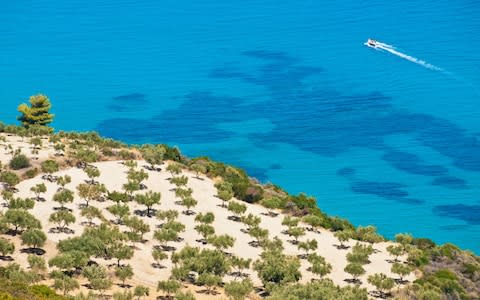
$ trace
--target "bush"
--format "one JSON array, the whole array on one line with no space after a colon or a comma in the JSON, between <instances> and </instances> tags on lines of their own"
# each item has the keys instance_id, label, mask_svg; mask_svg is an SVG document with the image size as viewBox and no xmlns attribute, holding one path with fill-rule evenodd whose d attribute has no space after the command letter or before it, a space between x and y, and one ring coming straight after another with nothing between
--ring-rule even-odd
<instances>
[{"instance_id":1,"label":"bush","mask_svg":"<svg viewBox=\"0 0 480 300\"><path fill-rule=\"evenodd\" d=\"M107 156L114 156L114 151L113 153L112 148L108 147L104 147L101 149L102 155Z\"/></svg>"},{"instance_id":2,"label":"bush","mask_svg":"<svg viewBox=\"0 0 480 300\"><path fill-rule=\"evenodd\" d=\"M125 149L122 149L119 153L118 155L124 160L135 160L136 158L135 153L132 152Z\"/></svg>"},{"instance_id":3,"label":"bush","mask_svg":"<svg viewBox=\"0 0 480 300\"><path fill-rule=\"evenodd\" d=\"M24 175L25 178L30 179L38 175L39 171L39 169L37 168L32 168L28 170L27 170Z\"/></svg>"},{"instance_id":4,"label":"bush","mask_svg":"<svg viewBox=\"0 0 480 300\"><path fill-rule=\"evenodd\" d=\"M34 285L29 288L29 289L32 294L38 297L37 299L42 299L48 300L46 299L57 300L61 300L66 298L56 294L56 292L47 286L45 285Z\"/></svg>"},{"instance_id":5,"label":"bush","mask_svg":"<svg viewBox=\"0 0 480 300\"><path fill-rule=\"evenodd\" d=\"M14 170L18 170L29 167L30 166L30 162L28 158L23 154L16 154L11 160L9 164L10 168Z\"/></svg>"},{"instance_id":6,"label":"bush","mask_svg":"<svg viewBox=\"0 0 480 300\"><path fill-rule=\"evenodd\" d=\"M0 132L4 132L5 128L5 124L4 123L0 121Z\"/></svg>"},{"instance_id":7,"label":"bush","mask_svg":"<svg viewBox=\"0 0 480 300\"><path fill-rule=\"evenodd\" d=\"M183 158L180 151L177 147L169 147L168 145L162 144L161 144L165 149L166 151L164 155L164 160L170 160L178 162L183 162Z\"/></svg>"},{"instance_id":8,"label":"bush","mask_svg":"<svg viewBox=\"0 0 480 300\"><path fill-rule=\"evenodd\" d=\"M431 249L435 247L437 245L431 239L425 238L414 238L412 244L418 247L419 249L424 250Z\"/></svg>"},{"instance_id":9,"label":"bush","mask_svg":"<svg viewBox=\"0 0 480 300\"><path fill-rule=\"evenodd\" d=\"M422 278L414 282L422 286L427 286L432 285L438 288L447 296L452 299L464 299L464 296L466 296L466 292L463 287L462 287L456 274L451 271L446 269L442 269L434 273L426 275Z\"/></svg>"},{"instance_id":10,"label":"bush","mask_svg":"<svg viewBox=\"0 0 480 300\"><path fill-rule=\"evenodd\" d=\"M75 158L81 161L87 162L88 163L92 163L97 161L98 159L97 154L95 151L88 149L83 148L79 148L74 154Z\"/></svg>"}]
</instances>

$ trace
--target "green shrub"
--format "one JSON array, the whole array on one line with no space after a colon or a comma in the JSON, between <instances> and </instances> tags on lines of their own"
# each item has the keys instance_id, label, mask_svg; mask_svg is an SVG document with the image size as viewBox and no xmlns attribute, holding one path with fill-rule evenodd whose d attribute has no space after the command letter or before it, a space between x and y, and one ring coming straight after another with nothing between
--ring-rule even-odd
<instances>
[{"instance_id":1,"label":"green shrub","mask_svg":"<svg viewBox=\"0 0 480 300\"><path fill-rule=\"evenodd\" d=\"M26 179L27 178L30 179L38 175L39 171L39 169L37 168L32 168L28 170L27 170L24 175Z\"/></svg>"},{"instance_id":2,"label":"green shrub","mask_svg":"<svg viewBox=\"0 0 480 300\"><path fill-rule=\"evenodd\" d=\"M11 160L9 164L10 168L14 170L18 170L29 167L30 166L30 162L28 158L23 154L16 154Z\"/></svg>"},{"instance_id":3,"label":"green shrub","mask_svg":"<svg viewBox=\"0 0 480 300\"><path fill-rule=\"evenodd\" d=\"M102 155L107 156L114 156L114 151L113 153L112 148L108 147L103 147L101 150Z\"/></svg>"},{"instance_id":4,"label":"green shrub","mask_svg":"<svg viewBox=\"0 0 480 300\"><path fill-rule=\"evenodd\" d=\"M430 249L434 248L436 245L431 239L425 238L414 238L412 244L423 250Z\"/></svg>"},{"instance_id":5,"label":"green shrub","mask_svg":"<svg viewBox=\"0 0 480 300\"><path fill-rule=\"evenodd\" d=\"M334 231L340 231L350 229L355 229L355 228L348 220L338 217L332 217L328 216L326 222L328 225L324 227L329 228Z\"/></svg>"},{"instance_id":6,"label":"green shrub","mask_svg":"<svg viewBox=\"0 0 480 300\"><path fill-rule=\"evenodd\" d=\"M125 149L123 149L117 154L124 160L132 160L136 159L135 153L132 152Z\"/></svg>"},{"instance_id":7,"label":"green shrub","mask_svg":"<svg viewBox=\"0 0 480 300\"><path fill-rule=\"evenodd\" d=\"M162 147L163 145L166 151L164 155L164 160L170 160L178 162L183 162L183 158L180 151L177 147L171 147L165 144L161 144Z\"/></svg>"},{"instance_id":8,"label":"green shrub","mask_svg":"<svg viewBox=\"0 0 480 300\"><path fill-rule=\"evenodd\" d=\"M32 294L38 297L37 298L37 299L54 300L61 300L65 299L63 296L57 295L55 291L45 285L34 285L29 288L29 289Z\"/></svg>"},{"instance_id":9,"label":"green shrub","mask_svg":"<svg viewBox=\"0 0 480 300\"><path fill-rule=\"evenodd\" d=\"M480 275L480 265L470 264L472 263L463 263L461 272L469 277L472 277L476 274L474 273L479 273Z\"/></svg>"},{"instance_id":10,"label":"green shrub","mask_svg":"<svg viewBox=\"0 0 480 300\"><path fill-rule=\"evenodd\" d=\"M76 159L89 163L92 163L97 161L98 159L97 154L95 151L88 149L83 148L79 148L75 153L74 155Z\"/></svg>"},{"instance_id":11,"label":"green shrub","mask_svg":"<svg viewBox=\"0 0 480 300\"><path fill-rule=\"evenodd\" d=\"M3 130L4 130L4 132L11 134L15 134L19 132L19 131L23 129L24 128L22 128L18 126L12 125L6 125Z\"/></svg>"},{"instance_id":12,"label":"green shrub","mask_svg":"<svg viewBox=\"0 0 480 300\"><path fill-rule=\"evenodd\" d=\"M12 297L10 294L4 292L0 292L0 300L15 300L19 299L17 298Z\"/></svg>"},{"instance_id":13,"label":"green shrub","mask_svg":"<svg viewBox=\"0 0 480 300\"><path fill-rule=\"evenodd\" d=\"M301 193L297 195L293 195L289 196L289 200L288 201L295 203L298 209L310 208L311 209L317 207L316 200L313 196L308 196L304 193Z\"/></svg>"},{"instance_id":14,"label":"green shrub","mask_svg":"<svg viewBox=\"0 0 480 300\"><path fill-rule=\"evenodd\" d=\"M0 121L0 132L4 132L5 128L5 124L4 123Z\"/></svg>"},{"instance_id":15,"label":"green shrub","mask_svg":"<svg viewBox=\"0 0 480 300\"><path fill-rule=\"evenodd\" d=\"M455 273L451 271L446 269L442 269L430 274L425 275L424 277L414 282L422 286L427 286L432 285L438 288L449 298L455 297L451 299L464 299L466 296L466 292L459 282L458 278Z\"/></svg>"}]
</instances>

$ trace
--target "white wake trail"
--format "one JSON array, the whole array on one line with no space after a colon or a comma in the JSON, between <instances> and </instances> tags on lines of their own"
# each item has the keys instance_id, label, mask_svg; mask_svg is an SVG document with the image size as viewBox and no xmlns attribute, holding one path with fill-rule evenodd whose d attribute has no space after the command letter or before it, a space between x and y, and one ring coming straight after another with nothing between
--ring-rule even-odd
<instances>
[{"instance_id":1,"label":"white wake trail","mask_svg":"<svg viewBox=\"0 0 480 300\"><path fill-rule=\"evenodd\" d=\"M378 42L377 43L374 49L381 49L389 52L392 54L424 67L432 70L439 71L444 71L443 69L419 59L401 52L397 51L393 46L386 44Z\"/></svg>"}]
</instances>

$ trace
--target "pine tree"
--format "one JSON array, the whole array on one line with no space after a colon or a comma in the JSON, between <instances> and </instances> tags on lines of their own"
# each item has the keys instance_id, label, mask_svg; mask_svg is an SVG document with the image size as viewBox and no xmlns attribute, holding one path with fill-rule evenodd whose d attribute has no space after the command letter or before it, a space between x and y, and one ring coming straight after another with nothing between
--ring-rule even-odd
<instances>
[{"instance_id":1,"label":"pine tree","mask_svg":"<svg viewBox=\"0 0 480 300\"><path fill-rule=\"evenodd\" d=\"M44 95L40 94L29 97L30 106L24 103L18 106L18 110L22 115L17 118L21 122L24 127L37 126L46 126L53 121L54 115L49 113L51 106L50 100Z\"/></svg>"}]
</instances>

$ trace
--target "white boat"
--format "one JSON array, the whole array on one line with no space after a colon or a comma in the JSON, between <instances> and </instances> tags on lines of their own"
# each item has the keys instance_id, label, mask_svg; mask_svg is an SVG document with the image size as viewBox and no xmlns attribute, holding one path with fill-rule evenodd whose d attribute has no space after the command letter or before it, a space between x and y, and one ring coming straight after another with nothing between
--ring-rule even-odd
<instances>
[{"instance_id":1,"label":"white boat","mask_svg":"<svg viewBox=\"0 0 480 300\"><path fill-rule=\"evenodd\" d=\"M378 46L378 42L375 40L369 38L365 44L366 45L370 47L376 48Z\"/></svg>"}]
</instances>

